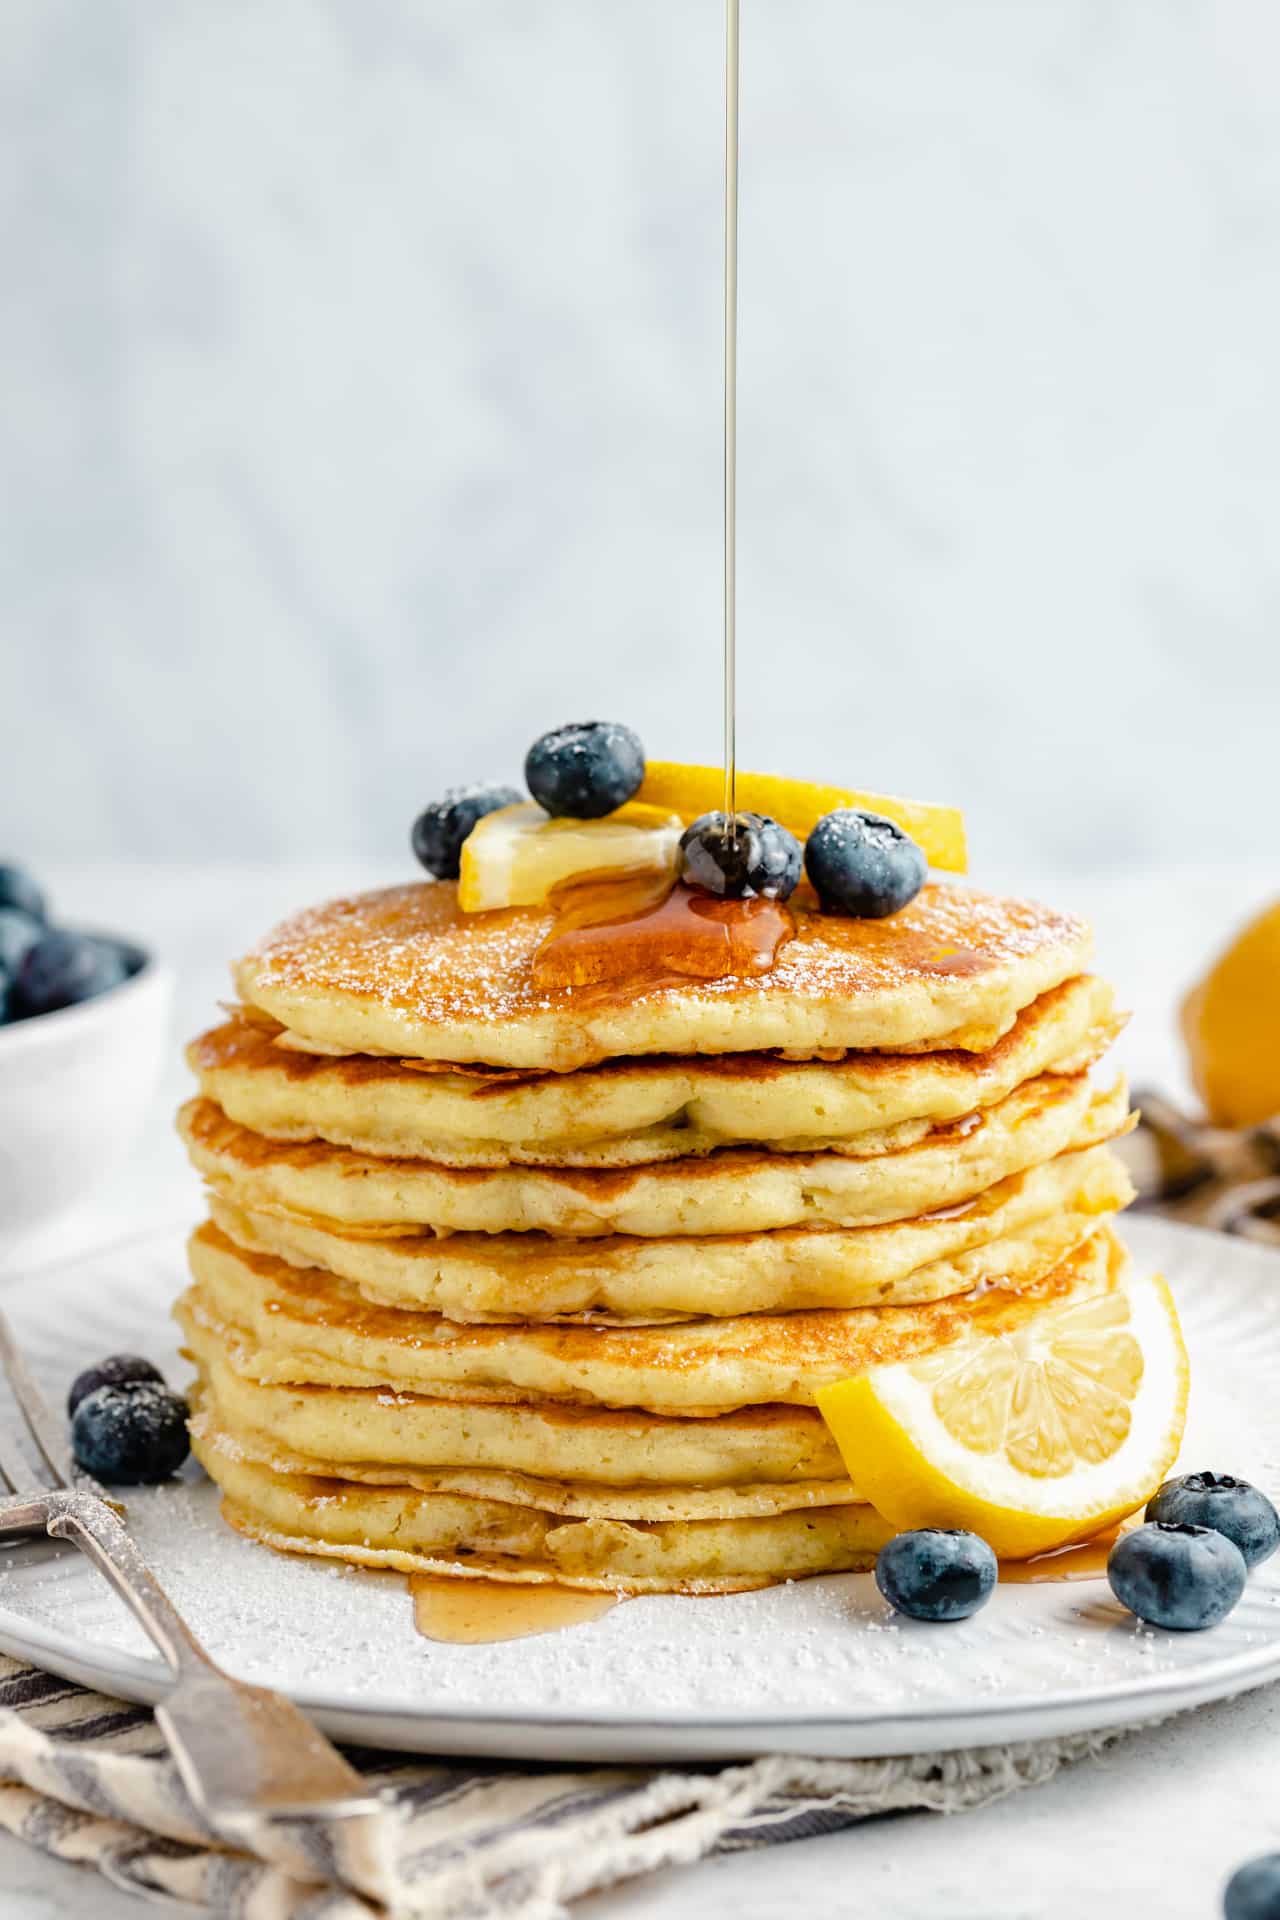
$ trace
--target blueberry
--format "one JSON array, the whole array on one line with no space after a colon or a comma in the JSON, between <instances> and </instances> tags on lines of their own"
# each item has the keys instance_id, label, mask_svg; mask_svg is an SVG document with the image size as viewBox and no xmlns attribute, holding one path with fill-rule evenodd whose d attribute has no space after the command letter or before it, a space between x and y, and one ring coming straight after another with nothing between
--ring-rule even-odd
<instances>
[{"instance_id":1,"label":"blueberry","mask_svg":"<svg viewBox=\"0 0 1280 1920\"><path fill-rule=\"evenodd\" d=\"M44 931L42 924L27 912L17 908L0 906L0 976L8 978L15 974L27 952L41 937Z\"/></svg>"},{"instance_id":2,"label":"blueberry","mask_svg":"<svg viewBox=\"0 0 1280 1920\"><path fill-rule=\"evenodd\" d=\"M897 824L880 815L859 809L839 809L822 817L810 833L805 850L805 868L825 911L858 917L882 918L900 910L914 898L926 881L927 863L923 851Z\"/></svg>"},{"instance_id":3,"label":"blueberry","mask_svg":"<svg viewBox=\"0 0 1280 1920\"><path fill-rule=\"evenodd\" d=\"M631 729L616 723L595 721L559 727L541 736L530 749L525 762L525 777L529 790L541 806L552 816L591 819L602 817L629 801L641 786L646 768L642 743Z\"/></svg>"},{"instance_id":4,"label":"blueberry","mask_svg":"<svg viewBox=\"0 0 1280 1920\"><path fill-rule=\"evenodd\" d=\"M42 924L47 920L47 908L44 894L29 873L17 864L0 862L0 907L14 907Z\"/></svg>"},{"instance_id":5,"label":"blueberry","mask_svg":"<svg viewBox=\"0 0 1280 1920\"><path fill-rule=\"evenodd\" d=\"M680 876L689 884L721 897L738 898L758 895L786 900L799 882L802 864L801 846L792 834L771 818L753 813L737 813L731 832L726 813L714 812L702 815L684 833L680 842Z\"/></svg>"},{"instance_id":6,"label":"blueberry","mask_svg":"<svg viewBox=\"0 0 1280 1920\"><path fill-rule=\"evenodd\" d=\"M88 935L65 930L48 931L24 956L11 989L11 1012L22 1018L50 1012L90 999L120 984L128 975L121 949Z\"/></svg>"},{"instance_id":7,"label":"blueberry","mask_svg":"<svg viewBox=\"0 0 1280 1920\"><path fill-rule=\"evenodd\" d=\"M969 1531L927 1528L898 1534L880 1551L875 1568L875 1580L883 1597L897 1610L921 1621L948 1622L968 1618L987 1602L997 1582L998 1564L990 1545Z\"/></svg>"},{"instance_id":8,"label":"blueberry","mask_svg":"<svg viewBox=\"0 0 1280 1920\"><path fill-rule=\"evenodd\" d=\"M1270 1853L1245 1863L1233 1874L1225 1890L1223 1904L1225 1920L1280 1920L1280 1853Z\"/></svg>"},{"instance_id":9,"label":"blueberry","mask_svg":"<svg viewBox=\"0 0 1280 1920\"><path fill-rule=\"evenodd\" d=\"M413 851L420 864L438 879L458 878L462 844L480 819L495 810L523 802L525 796L515 788L493 784L477 784L447 789L443 799L426 807L414 822L411 838Z\"/></svg>"},{"instance_id":10,"label":"blueberry","mask_svg":"<svg viewBox=\"0 0 1280 1920\"><path fill-rule=\"evenodd\" d=\"M132 1354L112 1355L100 1363L84 1370L75 1379L68 1394L67 1411L69 1417L73 1417L82 1400L100 1387L144 1383L164 1385L162 1373L148 1359Z\"/></svg>"},{"instance_id":11,"label":"blueberry","mask_svg":"<svg viewBox=\"0 0 1280 1920\"><path fill-rule=\"evenodd\" d=\"M1255 1487L1230 1475L1207 1471L1186 1475L1164 1483L1146 1507L1146 1519L1212 1528L1235 1543L1249 1568L1255 1566L1275 1552L1280 1542L1280 1516L1270 1500Z\"/></svg>"},{"instance_id":12,"label":"blueberry","mask_svg":"<svg viewBox=\"0 0 1280 1920\"><path fill-rule=\"evenodd\" d=\"M148 1382L98 1386L80 1402L71 1424L72 1447L76 1460L91 1475L110 1484L127 1485L155 1484L177 1471L189 1453L187 1401L166 1387Z\"/></svg>"},{"instance_id":13,"label":"blueberry","mask_svg":"<svg viewBox=\"0 0 1280 1920\"><path fill-rule=\"evenodd\" d=\"M1152 1625L1180 1631L1200 1630L1221 1622L1237 1603L1246 1585L1247 1567L1238 1546L1211 1528L1180 1523L1150 1522L1121 1537L1110 1552L1106 1571L1113 1592L1125 1607Z\"/></svg>"}]
</instances>

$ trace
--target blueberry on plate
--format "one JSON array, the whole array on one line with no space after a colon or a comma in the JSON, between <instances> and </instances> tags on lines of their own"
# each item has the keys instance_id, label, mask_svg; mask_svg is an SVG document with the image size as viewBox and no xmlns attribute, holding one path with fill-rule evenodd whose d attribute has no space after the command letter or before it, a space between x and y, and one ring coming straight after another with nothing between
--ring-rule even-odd
<instances>
[{"instance_id":1,"label":"blueberry on plate","mask_svg":"<svg viewBox=\"0 0 1280 1920\"><path fill-rule=\"evenodd\" d=\"M585 819L597 819L619 808L634 796L644 779L645 755L637 734L619 723L595 721L563 726L541 736L530 749L525 762L525 780L534 799L552 816Z\"/></svg>"},{"instance_id":2,"label":"blueberry on plate","mask_svg":"<svg viewBox=\"0 0 1280 1920\"><path fill-rule=\"evenodd\" d=\"M731 829L725 812L713 812L702 815L686 829L679 843L680 875L688 884L723 898L742 898L757 895L785 901L798 885L802 867L802 852L798 841L787 829L768 816L746 812L735 814Z\"/></svg>"},{"instance_id":3,"label":"blueberry on plate","mask_svg":"<svg viewBox=\"0 0 1280 1920\"><path fill-rule=\"evenodd\" d=\"M949 1622L968 1618L987 1602L996 1584L999 1564L989 1544L970 1531L927 1528L898 1534L881 1549L875 1567L875 1580L882 1595L896 1610L920 1621Z\"/></svg>"},{"instance_id":4,"label":"blueberry on plate","mask_svg":"<svg viewBox=\"0 0 1280 1920\"><path fill-rule=\"evenodd\" d=\"M0 977L13 978L26 954L38 942L45 930L44 925L28 913L15 907L0 906Z\"/></svg>"},{"instance_id":5,"label":"blueberry on plate","mask_svg":"<svg viewBox=\"0 0 1280 1920\"><path fill-rule=\"evenodd\" d=\"M1250 1569L1267 1558L1280 1546L1280 1517L1271 1501L1251 1484L1229 1475L1205 1471L1182 1476L1163 1483L1146 1508L1146 1520L1210 1527L1235 1542Z\"/></svg>"},{"instance_id":6,"label":"blueberry on plate","mask_svg":"<svg viewBox=\"0 0 1280 1920\"><path fill-rule=\"evenodd\" d=\"M497 810L523 802L525 795L510 786L489 783L449 788L441 800L426 807L414 822L411 838L413 851L420 864L437 879L455 879L459 876L462 845L480 819Z\"/></svg>"},{"instance_id":7,"label":"blueberry on plate","mask_svg":"<svg viewBox=\"0 0 1280 1920\"><path fill-rule=\"evenodd\" d=\"M1280 1853L1270 1853L1245 1863L1232 1876L1224 1892L1223 1908L1225 1920L1280 1920Z\"/></svg>"},{"instance_id":8,"label":"blueberry on plate","mask_svg":"<svg viewBox=\"0 0 1280 1920\"><path fill-rule=\"evenodd\" d=\"M187 1427L189 1409L184 1398L162 1385L145 1381L97 1387L79 1403L71 1424L72 1449L77 1462L95 1478L114 1485L143 1485L159 1483L177 1471L190 1451Z\"/></svg>"},{"instance_id":9,"label":"blueberry on plate","mask_svg":"<svg viewBox=\"0 0 1280 1920\"><path fill-rule=\"evenodd\" d=\"M1106 1573L1115 1597L1135 1615L1152 1625L1179 1631L1197 1631L1217 1624L1229 1614L1243 1594L1248 1572L1240 1549L1222 1534L1208 1527L1156 1521L1148 1523L1121 1537L1110 1551Z\"/></svg>"},{"instance_id":10,"label":"blueberry on plate","mask_svg":"<svg viewBox=\"0 0 1280 1920\"><path fill-rule=\"evenodd\" d=\"M806 871L825 911L857 917L883 918L905 907L921 889L927 876L927 861L921 848L893 821L872 812L853 808L833 811L818 821L808 837L804 858Z\"/></svg>"},{"instance_id":11,"label":"blueberry on plate","mask_svg":"<svg viewBox=\"0 0 1280 1920\"><path fill-rule=\"evenodd\" d=\"M112 1355L101 1362L82 1371L75 1379L68 1394L67 1405L68 1417L73 1417L82 1400L102 1386L120 1386L139 1383L164 1384L162 1373L149 1360L134 1354Z\"/></svg>"},{"instance_id":12,"label":"blueberry on plate","mask_svg":"<svg viewBox=\"0 0 1280 1920\"><path fill-rule=\"evenodd\" d=\"M42 891L28 872L16 863L0 862L0 907L14 907L42 924L47 920L47 905Z\"/></svg>"}]
</instances>

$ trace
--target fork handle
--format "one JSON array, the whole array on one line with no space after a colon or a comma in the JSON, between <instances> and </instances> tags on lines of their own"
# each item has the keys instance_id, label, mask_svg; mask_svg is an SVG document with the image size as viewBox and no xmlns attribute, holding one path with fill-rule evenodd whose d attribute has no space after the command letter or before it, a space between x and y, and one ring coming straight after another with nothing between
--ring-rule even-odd
<instances>
[{"instance_id":1,"label":"fork handle","mask_svg":"<svg viewBox=\"0 0 1280 1920\"><path fill-rule=\"evenodd\" d=\"M191 1797L217 1825L243 1826L244 1822L285 1814L347 1820L364 1817L377 1810L379 1797L302 1712L282 1696L232 1677L212 1660L171 1601L115 1513L95 1497L74 1491L44 1497L42 1517L49 1536L71 1540L101 1570L140 1622L175 1674L176 1686L157 1709L157 1718Z\"/></svg>"},{"instance_id":2,"label":"fork handle","mask_svg":"<svg viewBox=\"0 0 1280 1920\"><path fill-rule=\"evenodd\" d=\"M109 1580L178 1677L200 1668L214 1668L214 1664L169 1598L114 1511L97 1498L72 1492L53 1503L47 1500L45 1526L50 1537L72 1540Z\"/></svg>"}]
</instances>

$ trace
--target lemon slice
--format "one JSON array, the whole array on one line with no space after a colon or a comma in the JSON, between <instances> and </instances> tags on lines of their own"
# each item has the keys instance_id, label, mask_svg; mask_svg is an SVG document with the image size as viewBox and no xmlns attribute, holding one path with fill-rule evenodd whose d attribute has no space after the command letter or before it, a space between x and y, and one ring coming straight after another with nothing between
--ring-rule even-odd
<instances>
[{"instance_id":1,"label":"lemon slice","mask_svg":"<svg viewBox=\"0 0 1280 1920\"><path fill-rule=\"evenodd\" d=\"M554 887L581 876L675 872L683 821L671 810L630 802L603 819L586 821L552 817L531 802L512 806L482 816L461 849L458 902L464 912L544 904Z\"/></svg>"},{"instance_id":2,"label":"lemon slice","mask_svg":"<svg viewBox=\"0 0 1280 1920\"><path fill-rule=\"evenodd\" d=\"M790 779L782 776L741 772L736 775L736 800L739 810L759 812L777 819L803 841L822 816L839 808L857 808L879 813L895 822L917 842L932 867L949 872L966 873L968 861L963 813L951 807ZM678 812L686 824L705 813L724 807L724 776L722 768L649 761L636 800Z\"/></svg>"},{"instance_id":3,"label":"lemon slice","mask_svg":"<svg viewBox=\"0 0 1280 1920\"><path fill-rule=\"evenodd\" d=\"M1189 1368L1173 1301L1162 1278L1147 1278L1078 1300L999 1311L988 1328L975 1331L919 1360L884 1365L817 1391L818 1405L860 1490L885 1519L897 1527L965 1527L980 1533L1002 1558L1020 1559L1089 1537L1140 1507L1165 1477L1182 1441Z\"/></svg>"}]
</instances>

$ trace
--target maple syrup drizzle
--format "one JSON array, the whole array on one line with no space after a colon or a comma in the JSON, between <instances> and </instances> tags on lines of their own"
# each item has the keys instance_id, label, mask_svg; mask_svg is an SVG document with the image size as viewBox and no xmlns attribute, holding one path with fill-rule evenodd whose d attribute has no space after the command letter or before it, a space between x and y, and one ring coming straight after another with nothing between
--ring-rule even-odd
<instances>
[{"instance_id":1,"label":"maple syrup drizzle","mask_svg":"<svg viewBox=\"0 0 1280 1920\"><path fill-rule=\"evenodd\" d=\"M571 1589L552 1585L515 1583L422 1574L408 1577L416 1629L422 1637L441 1644L491 1644L566 1630L601 1618L627 1597L622 1594ZM1115 1528L1092 1540L1016 1562L1000 1562L1000 1584L1045 1584L1105 1578L1108 1555L1121 1530Z\"/></svg>"},{"instance_id":2,"label":"maple syrup drizzle","mask_svg":"<svg viewBox=\"0 0 1280 1920\"><path fill-rule=\"evenodd\" d=\"M552 891L553 925L532 958L532 982L537 989L575 988L624 995L662 984L765 974L796 927L786 904L761 897L726 901L676 883L670 874L631 873L578 876ZM515 1639L559 1630L600 1618L625 1596L540 1585L416 1575L409 1578L417 1632L434 1641L473 1644ZM736 816L736 411L738 177L739 0L726 0L724 343L724 811L731 824Z\"/></svg>"},{"instance_id":3,"label":"maple syrup drizzle","mask_svg":"<svg viewBox=\"0 0 1280 1920\"><path fill-rule=\"evenodd\" d=\"M579 879L554 890L555 921L532 959L532 982L537 989L597 989L615 996L682 982L762 975L772 969L781 948L795 933L795 922L786 904L762 897L726 901L673 881L668 874Z\"/></svg>"},{"instance_id":4,"label":"maple syrup drizzle","mask_svg":"<svg viewBox=\"0 0 1280 1920\"><path fill-rule=\"evenodd\" d=\"M515 1583L422 1574L408 1577L416 1629L422 1637L442 1644L490 1644L570 1629L600 1619L627 1596L621 1594L571 1589L552 1585ZM1000 1584L1044 1584L1105 1578L1108 1556L1121 1529L1113 1528L1092 1540L1016 1562L1000 1562Z\"/></svg>"},{"instance_id":5,"label":"maple syrup drizzle","mask_svg":"<svg viewBox=\"0 0 1280 1920\"><path fill-rule=\"evenodd\" d=\"M794 935L795 923L786 904L759 897L726 901L676 883L667 875L626 873L578 877L551 892L555 922L532 958L532 985L542 991L568 988L614 996L687 981L759 976L770 971L783 944ZM739 86L739 0L726 0L724 235L724 662L724 810L732 831L736 816L736 486Z\"/></svg>"},{"instance_id":6,"label":"maple syrup drizzle","mask_svg":"<svg viewBox=\"0 0 1280 1920\"><path fill-rule=\"evenodd\" d=\"M615 1593L577 1590L551 1585L500 1582L482 1579L416 1574L409 1577L416 1629L426 1639L449 1644L482 1644L534 1636L588 1623L610 1611L624 1596Z\"/></svg>"}]
</instances>

